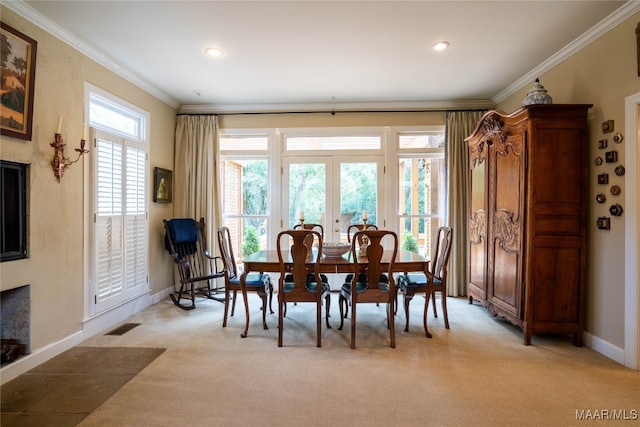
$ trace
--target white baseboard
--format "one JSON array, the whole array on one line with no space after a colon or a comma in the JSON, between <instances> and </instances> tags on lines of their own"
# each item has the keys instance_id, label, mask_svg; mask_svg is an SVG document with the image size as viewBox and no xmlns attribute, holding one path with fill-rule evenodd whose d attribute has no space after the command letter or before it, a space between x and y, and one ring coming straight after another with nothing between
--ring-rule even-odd
<instances>
[{"instance_id":1,"label":"white baseboard","mask_svg":"<svg viewBox=\"0 0 640 427\"><path fill-rule=\"evenodd\" d=\"M73 347L80 344L87 339L121 323L131 316L164 299L171 293L172 289L168 288L153 295L146 293L119 306L84 321L82 330L75 332L59 341L34 350L28 355L24 356L0 369L0 385L9 381Z\"/></svg>"},{"instance_id":2,"label":"white baseboard","mask_svg":"<svg viewBox=\"0 0 640 427\"><path fill-rule=\"evenodd\" d=\"M610 343L602 339L590 334L586 332L584 334L584 340L585 346L613 360L614 361L623 365L625 364L625 350Z\"/></svg>"}]
</instances>

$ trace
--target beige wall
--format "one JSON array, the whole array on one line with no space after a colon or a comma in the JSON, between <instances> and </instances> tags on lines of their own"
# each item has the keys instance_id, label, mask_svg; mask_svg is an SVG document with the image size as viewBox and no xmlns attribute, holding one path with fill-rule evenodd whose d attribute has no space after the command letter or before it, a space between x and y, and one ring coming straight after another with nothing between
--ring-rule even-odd
<instances>
[{"instance_id":1,"label":"beige wall","mask_svg":"<svg viewBox=\"0 0 640 427\"><path fill-rule=\"evenodd\" d=\"M593 104L590 114L589 159L604 155L605 150L599 150L596 143L601 139L608 139L608 150L618 150L618 164L624 164L625 142L618 144L612 143L612 133L602 134L601 123L611 119L615 121L615 131L625 134L625 97L640 92L640 78L637 73L636 42L635 30L640 18L640 13L633 16L544 74L538 77L556 103L584 103ZM624 177L618 177L613 172L614 166L605 164L599 167L589 162L589 182L588 259L586 329L589 333L620 348L624 348L624 249L625 231L624 216L611 218L611 231L599 231L594 227L597 216L610 216L608 209L611 203L617 202L624 206L624 191L636 191L636 188L624 188ZM531 85L501 103L497 108L509 112L519 107ZM597 184L597 175L605 172L609 174L609 186L602 186ZM622 186L622 194L616 198L609 193L609 187L615 184ZM607 196L607 204L597 204L594 196L603 191Z\"/></svg>"},{"instance_id":2,"label":"beige wall","mask_svg":"<svg viewBox=\"0 0 640 427\"><path fill-rule=\"evenodd\" d=\"M61 133L67 145L66 154L70 156L79 144L84 118L84 82L88 82L151 113L149 177L154 166L173 169L175 110L137 87L104 68L45 31L2 6L2 21L38 41L37 51L32 141L24 141L3 136L0 145L0 159L30 164L28 222L29 259L0 263L0 288L4 290L27 284L31 284L31 350L33 351L63 339L83 329L85 288L83 275L84 241L83 225L87 222L83 215L83 206L88 189L84 181L85 170L88 166L88 158L73 165L67 169L59 184L54 176L50 164L54 149L48 145L53 141L59 115L63 116ZM153 204L150 183L149 194L150 232L150 286L152 295L171 286L171 266L162 247L162 219L172 216L173 205L169 204Z\"/></svg>"}]
</instances>

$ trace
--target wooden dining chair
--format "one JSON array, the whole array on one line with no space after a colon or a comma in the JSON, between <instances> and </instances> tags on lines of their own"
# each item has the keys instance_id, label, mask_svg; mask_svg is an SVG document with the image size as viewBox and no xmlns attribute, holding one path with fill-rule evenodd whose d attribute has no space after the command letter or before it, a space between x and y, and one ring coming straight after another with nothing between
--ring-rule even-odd
<instances>
[{"instance_id":1,"label":"wooden dining chair","mask_svg":"<svg viewBox=\"0 0 640 427\"><path fill-rule=\"evenodd\" d=\"M356 349L357 304L362 303L386 303L387 325L390 332L390 347L395 348L394 306L396 293L393 273L395 261L398 250L398 238L395 232L386 230L371 230L367 229L356 232L353 237L351 249L351 256L354 262L354 269L351 282L346 282L342 287L340 292L339 301L341 320L339 330L341 330L346 316L344 308L350 303L352 307L350 324L351 328L351 348ZM393 245L388 245L387 250L392 249L388 267L383 269L382 258L385 251L382 241L386 237L390 237ZM358 251L359 247L357 243L361 237L366 237L369 242L366 248L366 254L359 255ZM381 280L386 275L386 281Z\"/></svg>"},{"instance_id":2,"label":"wooden dining chair","mask_svg":"<svg viewBox=\"0 0 640 427\"><path fill-rule=\"evenodd\" d=\"M423 316L423 322L425 326L425 332L427 332L426 323L426 318L430 299L432 300L434 317L438 318L436 306L435 293L440 291L445 328L449 330L449 325L446 301L447 283L447 266L451 249L451 245L453 234L452 228L443 226L438 229L433 253L433 257L430 263L431 268L427 274L423 273L413 273L400 275L397 280L399 289L403 294L403 298L406 321L404 332L409 332L409 305L411 300L415 294L425 294L425 304Z\"/></svg>"},{"instance_id":3,"label":"wooden dining chair","mask_svg":"<svg viewBox=\"0 0 640 427\"><path fill-rule=\"evenodd\" d=\"M317 346L321 348L322 308L322 300L325 299L325 312L327 329L331 328L328 320L330 307L330 291L329 284L321 278L319 271L320 261L322 254L322 236L318 231L304 229L281 231L277 237L277 250L280 269L280 276L278 284L278 346L283 347L283 337L284 319L286 315L286 302L310 302L316 304L316 324ZM309 237L318 243L316 254L309 243Z\"/></svg>"},{"instance_id":4,"label":"wooden dining chair","mask_svg":"<svg viewBox=\"0 0 640 427\"><path fill-rule=\"evenodd\" d=\"M241 285L232 245L231 234L229 228L223 226L218 229L218 241L220 252L224 266L225 291L224 308L223 327L226 327L229 308L231 302L231 316L234 315L238 291L241 291ZM263 329L269 329L266 322L267 300L267 293L269 297L269 311L273 314L274 312L272 308L273 286L270 276L265 273L249 273L245 281L247 292L256 292L262 301Z\"/></svg>"}]
</instances>

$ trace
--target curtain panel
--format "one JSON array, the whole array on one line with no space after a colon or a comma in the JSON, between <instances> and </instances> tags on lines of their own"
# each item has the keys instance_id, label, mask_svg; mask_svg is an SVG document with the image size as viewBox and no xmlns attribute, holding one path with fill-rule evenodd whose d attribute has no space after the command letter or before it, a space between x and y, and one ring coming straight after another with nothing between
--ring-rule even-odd
<instances>
[{"instance_id":1,"label":"curtain panel","mask_svg":"<svg viewBox=\"0 0 640 427\"><path fill-rule=\"evenodd\" d=\"M453 238L449 264L447 283L447 296L466 296L468 279L467 274L467 247L468 237L467 230L468 202L469 198L468 187L469 162L468 158L467 145L464 139L472 133L480 119L486 111L451 111L446 113L446 145L448 152L449 170L448 179L449 197L448 224L453 230Z\"/></svg>"},{"instance_id":2,"label":"curtain panel","mask_svg":"<svg viewBox=\"0 0 640 427\"><path fill-rule=\"evenodd\" d=\"M191 218L198 220L202 217L205 221L207 240L207 246L211 252L215 252L215 231L221 222L221 211L218 185L218 117L213 115L183 115L177 117L177 122L175 134L174 215L178 218Z\"/></svg>"}]
</instances>

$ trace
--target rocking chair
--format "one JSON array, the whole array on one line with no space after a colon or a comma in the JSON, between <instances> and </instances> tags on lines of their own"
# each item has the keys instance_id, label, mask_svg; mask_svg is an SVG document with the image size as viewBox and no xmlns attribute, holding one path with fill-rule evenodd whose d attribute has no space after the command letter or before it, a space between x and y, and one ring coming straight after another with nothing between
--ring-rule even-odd
<instances>
[{"instance_id":1,"label":"rocking chair","mask_svg":"<svg viewBox=\"0 0 640 427\"><path fill-rule=\"evenodd\" d=\"M165 231L165 247L172 257L177 267L180 279L180 290L169 295L176 306L186 310L190 310L196 308L195 299L196 292L209 299L224 302L224 298L214 297L215 294L224 292L223 288L212 287L211 280L224 277L221 257L210 255L206 246L205 223L202 217L199 222L189 218L178 218L180 219L163 220ZM184 299L191 299L191 304L186 305L180 302Z\"/></svg>"}]
</instances>

